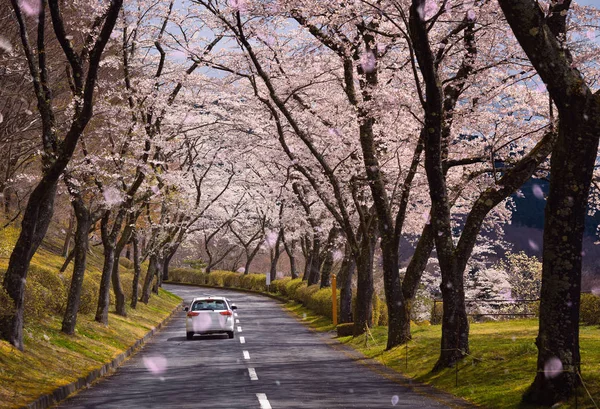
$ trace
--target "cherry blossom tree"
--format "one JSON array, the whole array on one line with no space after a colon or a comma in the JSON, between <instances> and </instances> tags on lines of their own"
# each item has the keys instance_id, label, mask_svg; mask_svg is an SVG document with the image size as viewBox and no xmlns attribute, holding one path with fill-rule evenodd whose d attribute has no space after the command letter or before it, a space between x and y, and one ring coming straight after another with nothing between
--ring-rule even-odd
<instances>
[{"instance_id":1,"label":"cherry blossom tree","mask_svg":"<svg viewBox=\"0 0 600 409\"><path fill-rule=\"evenodd\" d=\"M13 0L12 4L19 29L22 46L26 57L42 123L42 178L31 194L23 216L21 233L11 256L3 284L5 289L13 301L15 310L12 314L2 319L0 325L3 337L19 349L23 350L23 305L25 281L30 261L45 235L52 216L55 195L59 178L71 159L78 141L93 113L93 100L100 63L103 53L118 18L122 0L112 0L107 4L103 2L97 3L97 10L83 37L81 52L76 52L67 30L59 2L54 0L40 2L38 10L32 10L29 20L37 19L37 39L35 47L30 41L26 14L29 8L24 9L19 1ZM57 126L47 62L45 53L47 13L49 10L54 34L62 49L68 65L72 88L71 119L62 139L58 133L61 127Z\"/></svg>"},{"instance_id":2,"label":"cherry blossom tree","mask_svg":"<svg viewBox=\"0 0 600 409\"><path fill-rule=\"evenodd\" d=\"M520 1L498 0L503 12L520 44L546 86L558 113L558 140L552 152L550 188L545 215L543 259L539 333L536 342L538 349L537 374L532 385L523 398L527 402L551 405L570 396L580 382L579 321L579 310L581 282L582 239L590 185L597 156L598 143L600 136L600 91L593 91L574 61L572 52L566 40L567 19L571 12L572 1L568 0L544 2L543 6L536 1ZM554 363L562 368L556 377L548 372L548 367Z\"/></svg>"}]
</instances>

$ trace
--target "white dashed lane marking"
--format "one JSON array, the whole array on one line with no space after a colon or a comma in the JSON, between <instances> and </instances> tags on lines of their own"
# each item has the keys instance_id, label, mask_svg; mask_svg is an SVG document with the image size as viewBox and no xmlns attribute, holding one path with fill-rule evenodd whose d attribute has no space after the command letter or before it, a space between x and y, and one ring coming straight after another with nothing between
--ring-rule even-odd
<instances>
[{"instance_id":1,"label":"white dashed lane marking","mask_svg":"<svg viewBox=\"0 0 600 409\"><path fill-rule=\"evenodd\" d=\"M242 332L242 327L240 326L237 327L238 331L238 332Z\"/></svg>"},{"instance_id":2,"label":"white dashed lane marking","mask_svg":"<svg viewBox=\"0 0 600 409\"><path fill-rule=\"evenodd\" d=\"M240 322L240 320L238 319L236 319L236 323L239 324Z\"/></svg>"},{"instance_id":3,"label":"white dashed lane marking","mask_svg":"<svg viewBox=\"0 0 600 409\"><path fill-rule=\"evenodd\" d=\"M240 337L239 339L241 344L244 344L245 342L245 337Z\"/></svg>"},{"instance_id":4,"label":"white dashed lane marking","mask_svg":"<svg viewBox=\"0 0 600 409\"><path fill-rule=\"evenodd\" d=\"M249 375L251 380L253 381L258 380L258 377L254 368L248 368Z\"/></svg>"},{"instance_id":5,"label":"white dashed lane marking","mask_svg":"<svg viewBox=\"0 0 600 409\"><path fill-rule=\"evenodd\" d=\"M250 359L250 356L248 351L246 350L244 350L243 353L244 357L246 360Z\"/></svg>"},{"instance_id":6,"label":"white dashed lane marking","mask_svg":"<svg viewBox=\"0 0 600 409\"><path fill-rule=\"evenodd\" d=\"M256 395L259 401L261 409L272 409L272 408L267 398L266 394L262 393L257 393Z\"/></svg>"}]
</instances>

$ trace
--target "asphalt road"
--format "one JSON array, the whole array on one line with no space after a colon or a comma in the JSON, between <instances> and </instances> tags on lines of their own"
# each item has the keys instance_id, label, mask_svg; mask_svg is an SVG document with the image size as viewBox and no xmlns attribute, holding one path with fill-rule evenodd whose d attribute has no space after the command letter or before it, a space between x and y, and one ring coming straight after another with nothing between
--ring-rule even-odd
<instances>
[{"instance_id":1,"label":"asphalt road","mask_svg":"<svg viewBox=\"0 0 600 409\"><path fill-rule=\"evenodd\" d=\"M235 339L228 339L227 335L197 336L191 342L185 339L185 312L178 312L171 320L143 349L119 368L116 372L61 404L59 408L224 408L290 409L353 408L445 408L449 407L386 378L349 357L347 353L324 342L324 337L311 331L282 309L276 301L261 296L225 290L215 290L165 284L166 289L184 298L187 304L194 296L206 294L227 296L238 306Z\"/></svg>"}]
</instances>

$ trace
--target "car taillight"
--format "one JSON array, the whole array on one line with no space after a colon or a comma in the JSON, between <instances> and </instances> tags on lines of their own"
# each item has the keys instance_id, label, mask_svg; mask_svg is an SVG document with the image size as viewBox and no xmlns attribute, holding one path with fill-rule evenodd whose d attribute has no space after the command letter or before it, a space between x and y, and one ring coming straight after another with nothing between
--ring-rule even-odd
<instances>
[{"instance_id":1,"label":"car taillight","mask_svg":"<svg viewBox=\"0 0 600 409\"><path fill-rule=\"evenodd\" d=\"M187 316L190 317L198 316L199 314L199 312L193 312L191 311L187 313Z\"/></svg>"},{"instance_id":2,"label":"car taillight","mask_svg":"<svg viewBox=\"0 0 600 409\"><path fill-rule=\"evenodd\" d=\"M228 310L226 311L221 311L220 314L226 316L232 316L232 312Z\"/></svg>"}]
</instances>

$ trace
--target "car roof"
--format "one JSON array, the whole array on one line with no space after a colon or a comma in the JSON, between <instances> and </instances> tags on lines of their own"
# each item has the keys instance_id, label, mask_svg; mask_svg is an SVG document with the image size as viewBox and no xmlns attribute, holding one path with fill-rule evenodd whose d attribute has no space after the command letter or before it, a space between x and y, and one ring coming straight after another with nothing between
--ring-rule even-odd
<instances>
[{"instance_id":1,"label":"car roof","mask_svg":"<svg viewBox=\"0 0 600 409\"><path fill-rule=\"evenodd\" d=\"M197 297L193 298L192 302L199 300L205 300L209 299L214 300L225 300L230 301L225 297L221 296L217 296L205 295L206 296Z\"/></svg>"}]
</instances>

